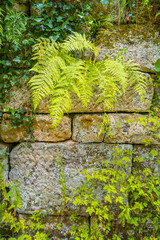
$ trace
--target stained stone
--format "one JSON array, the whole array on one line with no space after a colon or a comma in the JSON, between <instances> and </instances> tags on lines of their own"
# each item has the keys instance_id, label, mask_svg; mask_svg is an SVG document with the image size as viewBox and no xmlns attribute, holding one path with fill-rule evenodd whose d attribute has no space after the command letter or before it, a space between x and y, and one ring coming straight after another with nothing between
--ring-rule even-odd
<instances>
[{"instance_id":1,"label":"stained stone","mask_svg":"<svg viewBox=\"0 0 160 240\"><path fill-rule=\"evenodd\" d=\"M83 143L94 142L102 142L104 137L104 134L98 135L100 128L98 125L99 123L101 126L103 119L103 117L104 116L96 114L90 115L83 114L85 115L76 115L73 120L73 134L72 139L79 142L85 142Z\"/></svg>"},{"instance_id":2,"label":"stained stone","mask_svg":"<svg viewBox=\"0 0 160 240\"><path fill-rule=\"evenodd\" d=\"M109 123L109 131L106 131L106 133L99 136L98 133L100 129L99 125L101 125L104 114L90 114L76 115L73 120L73 134L72 139L78 142L88 143L89 142L103 142L103 138L105 143L118 143L141 144L145 144L149 142L153 144L159 144L160 134L160 129L157 129L155 124L150 120L148 115L137 114L117 113L108 113Z\"/></svg>"},{"instance_id":3,"label":"stained stone","mask_svg":"<svg viewBox=\"0 0 160 240\"><path fill-rule=\"evenodd\" d=\"M153 144L159 144L160 134L160 129L157 129L153 122L148 122L150 121L148 115L134 114L123 114L125 113L119 114L114 113L112 114L108 114L110 126L109 127L110 129L106 134L104 138L104 142L109 143L120 143L141 144L146 144L147 142Z\"/></svg>"},{"instance_id":4,"label":"stained stone","mask_svg":"<svg viewBox=\"0 0 160 240\"><path fill-rule=\"evenodd\" d=\"M100 168L102 159L106 161L111 165L114 158L112 149L114 147L118 147L122 149L132 149L131 145L97 144L77 144L72 141L68 141L64 143L21 143L12 150L10 156L10 160L11 170L9 176L11 182L19 182L20 192L23 204L19 212L24 213L31 213L35 210L44 210L53 215L60 215L62 206L62 197L59 175L58 159L63 163L62 168L62 172L64 175L65 183L67 188L66 191L67 196L72 197L71 189L75 189L83 183L84 177L79 173L85 169L91 170L93 167ZM66 216L74 213L85 215L84 207L81 209L70 204L68 204L64 210ZM123 171L127 173L131 173L131 161L128 167L124 167ZM101 192L97 190L96 196L100 199L102 194Z\"/></svg>"},{"instance_id":5,"label":"stained stone","mask_svg":"<svg viewBox=\"0 0 160 240\"><path fill-rule=\"evenodd\" d=\"M33 136L36 141L53 142L57 142L66 140L70 138L71 136L71 120L70 118L65 116L61 122L57 127L53 133L52 124L52 119L47 115L37 115L36 118L36 120L33 125L34 130L33 131Z\"/></svg>"},{"instance_id":6,"label":"stained stone","mask_svg":"<svg viewBox=\"0 0 160 240\"><path fill-rule=\"evenodd\" d=\"M29 140L31 138L30 134L27 133L26 129L22 126L17 126L15 129L12 125L10 120L9 119L9 115L7 114L6 113L4 118L4 115L3 118L0 128L1 133L1 137L3 141L8 143L17 142L23 139L24 140ZM6 115L8 115L8 119L6 116Z\"/></svg>"}]
</instances>

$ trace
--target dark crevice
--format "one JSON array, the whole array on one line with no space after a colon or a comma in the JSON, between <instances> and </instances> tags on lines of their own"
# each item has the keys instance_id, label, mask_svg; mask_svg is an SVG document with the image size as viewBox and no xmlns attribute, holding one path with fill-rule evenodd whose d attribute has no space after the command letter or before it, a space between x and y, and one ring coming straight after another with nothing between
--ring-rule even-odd
<instances>
[{"instance_id":1,"label":"dark crevice","mask_svg":"<svg viewBox=\"0 0 160 240\"><path fill-rule=\"evenodd\" d=\"M28 6L28 17L31 17L31 0L28 0L28 4L27 2Z\"/></svg>"}]
</instances>

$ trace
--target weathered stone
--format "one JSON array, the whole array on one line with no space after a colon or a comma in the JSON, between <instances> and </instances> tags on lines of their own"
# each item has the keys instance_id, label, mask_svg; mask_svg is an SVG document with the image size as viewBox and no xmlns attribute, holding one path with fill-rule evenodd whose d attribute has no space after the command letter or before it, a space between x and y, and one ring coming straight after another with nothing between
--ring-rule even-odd
<instances>
[{"instance_id":1,"label":"weathered stone","mask_svg":"<svg viewBox=\"0 0 160 240\"><path fill-rule=\"evenodd\" d=\"M98 134L100 130L100 126L97 125L101 125L103 120L103 116L98 114L88 115L84 114L86 115L76 115L73 120L73 132L72 139L79 142L85 142L83 143L94 142L102 142L104 137L104 134L98 135Z\"/></svg>"},{"instance_id":2,"label":"weathered stone","mask_svg":"<svg viewBox=\"0 0 160 240\"><path fill-rule=\"evenodd\" d=\"M9 101L4 103L3 105L3 109L5 109L7 107L11 109L24 109L25 105L27 105L31 103L30 97L30 93L27 87L25 86L20 87L14 86L16 87L11 88L10 92L12 93L12 96L9 97Z\"/></svg>"},{"instance_id":3,"label":"weathered stone","mask_svg":"<svg viewBox=\"0 0 160 240\"><path fill-rule=\"evenodd\" d=\"M71 233L70 235L71 226L73 226L77 227L82 224L84 224L88 226L89 229L89 219L86 217L81 216L77 216L77 224L75 221L71 221L69 216L61 215L63 216L47 216L42 219L42 223L44 228L44 232L49 233L50 233L49 238L50 236L50 239L58 240L63 239L71 239ZM29 220L29 219L31 216L19 214L19 218L23 220ZM57 228L59 223L61 223L61 228L59 231Z\"/></svg>"},{"instance_id":4,"label":"weathered stone","mask_svg":"<svg viewBox=\"0 0 160 240\"><path fill-rule=\"evenodd\" d=\"M19 182L20 191L23 204L19 212L26 213L30 213L37 209L46 210L49 214L60 215L62 206L62 196L59 176L58 165L57 161L59 160L63 163L62 168L62 172L64 175L65 183L67 188L66 191L67 196L72 197L71 188L75 189L83 183L84 177L79 173L85 169L89 169L101 167L101 161L105 160L111 165L114 158L112 148L117 146L121 149L132 149L132 146L128 145L122 145L92 144L78 144L71 141L63 143L21 143L13 149L10 155L10 160L11 170L9 175L11 182ZM68 204L63 210L67 216L73 213L81 214L85 215L84 209L80 210L78 207ZM129 167L124 167L123 171L131 172L131 162ZM97 191L96 197L101 199L101 192Z\"/></svg>"},{"instance_id":5,"label":"weathered stone","mask_svg":"<svg viewBox=\"0 0 160 240\"><path fill-rule=\"evenodd\" d=\"M71 119L68 117L64 116L63 120L61 122L55 130L54 133L51 124L52 126L52 119L47 115L37 115L36 118L36 120L33 125L34 130L33 131L33 135L35 140L37 141L41 141L54 142L63 141L70 138L71 136Z\"/></svg>"},{"instance_id":6,"label":"weathered stone","mask_svg":"<svg viewBox=\"0 0 160 240\"><path fill-rule=\"evenodd\" d=\"M110 126L110 130L106 134L104 140L104 142L111 143L123 143L140 144L144 144L148 143L155 144L159 144L160 134L160 130L156 128L156 124L151 123L147 115L143 115L123 114L116 114L112 113L114 114L108 114Z\"/></svg>"},{"instance_id":7,"label":"weathered stone","mask_svg":"<svg viewBox=\"0 0 160 240\"><path fill-rule=\"evenodd\" d=\"M132 88L127 88L125 94L122 94L124 95L118 97L116 102L113 105L113 111L111 108L110 112L146 112L150 110L151 105L154 92L154 89L153 84L148 82L150 75L145 73L146 74L141 74L145 76L147 84L146 85L146 95L142 103L141 100L141 96L137 94L138 93L134 91L135 86L130 87Z\"/></svg>"},{"instance_id":8,"label":"weathered stone","mask_svg":"<svg viewBox=\"0 0 160 240\"><path fill-rule=\"evenodd\" d=\"M141 25L133 24L126 27L126 25L121 25L120 28L114 25L114 29L112 26L112 31L108 31L105 37L103 37L103 42L102 42L100 47L101 49L99 53L98 59L104 59L106 55L106 53L109 57L114 58L117 54L119 52L123 49L126 49L126 53L124 54L125 60L129 60L133 59L135 63L141 64L143 68L148 68L147 72L150 72L150 70L154 71L154 65L160 54L160 47L159 34L158 30L153 27L152 31L148 32L147 25Z\"/></svg>"},{"instance_id":9,"label":"weathered stone","mask_svg":"<svg viewBox=\"0 0 160 240\"><path fill-rule=\"evenodd\" d=\"M1 163L4 162L3 175L5 183L6 182L8 181L9 166L8 162L8 158L7 154L9 151L9 146L6 144L0 143L0 161Z\"/></svg>"},{"instance_id":10,"label":"weathered stone","mask_svg":"<svg viewBox=\"0 0 160 240\"><path fill-rule=\"evenodd\" d=\"M3 163L3 169L2 171L3 175L3 179L7 184L8 180L9 168L8 157L7 153L9 152L9 146L6 144L0 143L0 163ZM2 239L2 238L11 236L10 234L11 232L9 224L8 224L4 221L2 220L2 216L3 218L1 211L0 213L0 239ZM0 203L2 203L3 198L4 198L2 193L0 190Z\"/></svg>"},{"instance_id":11,"label":"weathered stone","mask_svg":"<svg viewBox=\"0 0 160 240\"><path fill-rule=\"evenodd\" d=\"M134 170L138 171L140 174L145 168L149 168L150 169L152 173L156 173L160 175L160 165L159 161L160 151L160 147L158 146L154 146L154 149L153 146L143 148L145 147L141 146L134 146L135 154L135 155L133 159L133 165L134 167L132 171L133 171L134 174ZM141 161L140 164L136 162L138 161L135 160L139 157L141 157Z\"/></svg>"}]
</instances>

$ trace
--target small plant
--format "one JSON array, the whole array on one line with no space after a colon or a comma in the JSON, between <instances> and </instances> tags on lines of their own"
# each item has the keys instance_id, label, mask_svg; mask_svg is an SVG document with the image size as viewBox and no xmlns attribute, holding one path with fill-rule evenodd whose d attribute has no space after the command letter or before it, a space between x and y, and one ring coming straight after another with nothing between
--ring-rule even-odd
<instances>
[{"instance_id":1,"label":"small plant","mask_svg":"<svg viewBox=\"0 0 160 240\"><path fill-rule=\"evenodd\" d=\"M33 122L35 119L35 115L31 110L29 105L27 105L23 108L25 109L9 109L7 106L4 110L4 112L8 114L8 118L11 122L11 127L15 128L20 127L24 127L26 129L27 133L31 133L33 130Z\"/></svg>"}]
</instances>

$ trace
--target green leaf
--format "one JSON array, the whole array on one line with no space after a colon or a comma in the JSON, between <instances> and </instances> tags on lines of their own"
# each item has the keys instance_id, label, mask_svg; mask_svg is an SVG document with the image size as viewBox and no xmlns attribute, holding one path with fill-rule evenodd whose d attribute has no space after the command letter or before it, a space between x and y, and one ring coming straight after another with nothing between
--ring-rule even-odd
<instances>
[{"instance_id":1,"label":"green leaf","mask_svg":"<svg viewBox=\"0 0 160 240\"><path fill-rule=\"evenodd\" d=\"M156 72L160 72L160 58L156 61L155 66L155 70Z\"/></svg>"}]
</instances>

